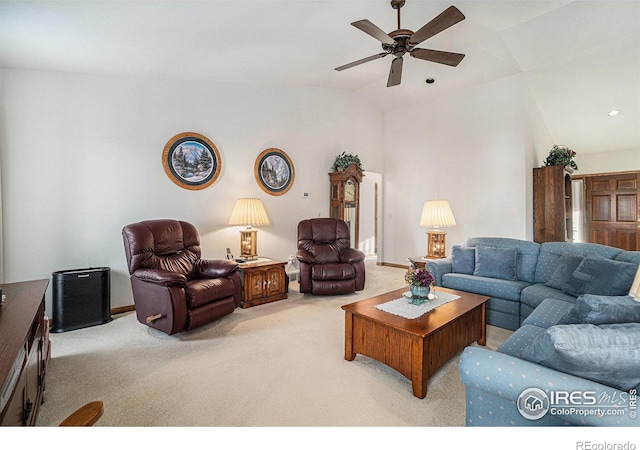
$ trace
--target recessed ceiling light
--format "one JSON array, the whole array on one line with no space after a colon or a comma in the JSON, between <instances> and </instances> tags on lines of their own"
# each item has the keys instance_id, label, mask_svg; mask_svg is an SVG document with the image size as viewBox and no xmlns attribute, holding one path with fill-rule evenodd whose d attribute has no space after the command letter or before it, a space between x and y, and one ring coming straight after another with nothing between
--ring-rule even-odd
<instances>
[{"instance_id":1,"label":"recessed ceiling light","mask_svg":"<svg viewBox=\"0 0 640 450\"><path fill-rule=\"evenodd\" d=\"M612 117L615 116L619 115L620 113L620 111L616 110L612 110L607 114Z\"/></svg>"}]
</instances>

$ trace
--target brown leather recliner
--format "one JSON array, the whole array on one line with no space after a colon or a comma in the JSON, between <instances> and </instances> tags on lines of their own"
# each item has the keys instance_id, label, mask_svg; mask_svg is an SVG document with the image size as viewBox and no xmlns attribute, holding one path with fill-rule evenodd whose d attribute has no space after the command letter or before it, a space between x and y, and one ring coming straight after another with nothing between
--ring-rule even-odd
<instances>
[{"instance_id":1,"label":"brown leather recliner","mask_svg":"<svg viewBox=\"0 0 640 450\"><path fill-rule=\"evenodd\" d=\"M350 235L348 226L344 221L330 218L314 218L301 221L298 225L298 240L296 256L300 264L299 280L301 293L309 293L321 295L329 295L353 293L364 289L365 281L365 274L364 253L350 246Z\"/></svg>"},{"instance_id":2,"label":"brown leather recliner","mask_svg":"<svg viewBox=\"0 0 640 450\"><path fill-rule=\"evenodd\" d=\"M199 236L194 226L186 222L168 219L157 219L126 225L122 232L138 321L168 334L191 330L231 313L240 305L242 294L242 286L237 263L225 260L202 260Z\"/></svg>"}]
</instances>

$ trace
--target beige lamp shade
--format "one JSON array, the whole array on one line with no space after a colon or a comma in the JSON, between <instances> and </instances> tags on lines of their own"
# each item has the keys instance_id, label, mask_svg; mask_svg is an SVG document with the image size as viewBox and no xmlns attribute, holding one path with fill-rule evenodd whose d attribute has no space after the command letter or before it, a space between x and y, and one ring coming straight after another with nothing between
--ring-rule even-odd
<instances>
[{"instance_id":1,"label":"beige lamp shade","mask_svg":"<svg viewBox=\"0 0 640 450\"><path fill-rule=\"evenodd\" d=\"M260 199L254 198L241 198L237 200L228 223L231 227L237 225L250 227L253 226L269 226L270 222L265 209Z\"/></svg>"},{"instance_id":2,"label":"beige lamp shade","mask_svg":"<svg viewBox=\"0 0 640 450\"><path fill-rule=\"evenodd\" d=\"M456 226L456 223L448 201L444 200L435 200L431 201L426 201L423 206L420 222L420 226L439 228L444 227L451 227Z\"/></svg>"},{"instance_id":3,"label":"beige lamp shade","mask_svg":"<svg viewBox=\"0 0 640 450\"><path fill-rule=\"evenodd\" d=\"M229 222L230 226L238 225L241 226L247 226L245 230L240 231L241 238L240 247L240 257L250 260L257 258L257 230L252 229L252 226L269 226L270 222L265 209L260 199L254 198L242 198L237 200L231 215Z\"/></svg>"},{"instance_id":4,"label":"beige lamp shade","mask_svg":"<svg viewBox=\"0 0 640 450\"><path fill-rule=\"evenodd\" d=\"M630 291L629 294L632 297L637 301L640 301L640 266L639 266L633 283Z\"/></svg>"},{"instance_id":5,"label":"beige lamp shade","mask_svg":"<svg viewBox=\"0 0 640 450\"><path fill-rule=\"evenodd\" d=\"M427 231L427 255L424 257L428 259L446 258L446 233L440 230L441 227L448 227L457 226L448 201L444 200L434 200L432 201L426 201L423 206L420 222L420 226L429 227L433 227L433 229Z\"/></svg>"}]
</instances>

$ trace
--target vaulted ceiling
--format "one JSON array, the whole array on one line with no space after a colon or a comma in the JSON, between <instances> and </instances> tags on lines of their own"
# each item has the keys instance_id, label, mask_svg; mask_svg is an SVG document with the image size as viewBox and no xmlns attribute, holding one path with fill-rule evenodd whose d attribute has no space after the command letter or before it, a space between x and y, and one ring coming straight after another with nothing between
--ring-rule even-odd
<instances>
[{"instance_id":1,"label":"vaulted ceiling","mask_svg":"<svg viewBox=\"0 0 640 450\"><path fill-rule=\"evenodd\" d=\"M582 152L595 152L640 149L640 1L628 0L564 1L516 0L508 1L480 0L451 2L408 0L401 10L402 27L415 31L453 3L467 18L424 42L419 47L463 53L467 56L456 68L406 57L401 86L386 87L391 58L382 58L339 72L333 68L383 51L379 42L349 24L366 18L388 33L397 28L397 14L388 0L128 1L0 1L0 6L0 67L82 73L120 74L166 78L329 88L354 91L384 112L506 77L522 74L553 140ZM621 111L615 118L606 114L612 109ZM434 84L425 84L425 78L435 78Z\"/></svg>"}]
</instances>

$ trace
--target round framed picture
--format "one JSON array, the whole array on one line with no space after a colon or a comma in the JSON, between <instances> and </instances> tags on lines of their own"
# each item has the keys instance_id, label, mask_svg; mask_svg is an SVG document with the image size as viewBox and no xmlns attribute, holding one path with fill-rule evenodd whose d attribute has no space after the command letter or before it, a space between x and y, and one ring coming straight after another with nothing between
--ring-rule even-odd
<instances>
[{"instance_id":1,"label":"round framed picture","mask_svg":"<svg viewBox=\"0 0 640 450\"><path fill-rule=\"evenodd\" d=\"M222 164L218 150L210 140L201 134L188 132L176 135L168 141L164 148L162 159L164 169L169 178L177 185L186 189L195 190L206 188L215 182L221 171Z\"/></svg>"},{"instance_id":2,"label":"round framed picture","mask_svg":"<svg viewBox=\"0 0 640 450\"><path fill-rule=\"evenodd\" d=\"M292 186L294 181L295 173L294 165L288 155L282 150L275 148L270 148L261 152L256 160L254 170L256 179L260 187L269 194L274 195L282 195L288 191Z\"/></svg>"}]
</instances>

